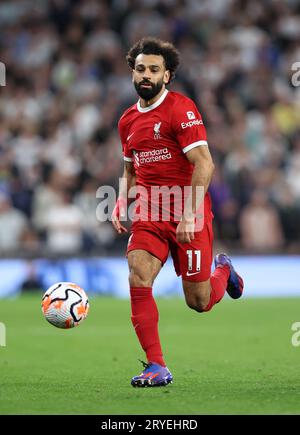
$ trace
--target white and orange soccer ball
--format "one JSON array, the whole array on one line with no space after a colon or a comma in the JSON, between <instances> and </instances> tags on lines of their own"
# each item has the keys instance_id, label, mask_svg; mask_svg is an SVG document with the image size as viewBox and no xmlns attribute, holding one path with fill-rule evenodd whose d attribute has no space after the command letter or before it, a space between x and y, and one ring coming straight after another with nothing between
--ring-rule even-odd
<instances>
[{"instance_id":1,"label":"white and orange soccer ball","mask_svg":"<svg viewBox=\"0 0 300 435\"><path fill-rule=\"evenodd\" d=\"M68 329L76 326L82 323L85 318L87 317L89 309L89 303L87 295L83 289L74 283L66 282L58 282L50 287L45 293L42 299L42 311L47 321L58 328Z\"/></svg>"}]
</instances>

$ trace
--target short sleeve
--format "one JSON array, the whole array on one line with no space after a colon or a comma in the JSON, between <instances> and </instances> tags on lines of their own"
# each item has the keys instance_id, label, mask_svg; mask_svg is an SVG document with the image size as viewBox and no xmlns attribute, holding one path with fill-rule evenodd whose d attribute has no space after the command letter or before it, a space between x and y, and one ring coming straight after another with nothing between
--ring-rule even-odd
<instances>
[{"instance_id":1,"label":"short sleeve","mask_svg":"<svg viewBox=\"0 0 300 435\"><path fill-rule=\"evenodd\" d=\"M208 145L207 141L206 130L203 123L202 118L196 106L193 101L187 98L184 102L175 106L172 118L172 127L175 134L177 140L183 152L185 153L198 146Z\"/></svg>"},{"instance_id":2,"label":"short sleeve","mask_svg":"<svg viewBox=\"0 0 300 435\"><path fill-rule=\"evenodd\" d=\"M128 144L128 140L126 130L122 122L121 121L123 120L120 120L118 124L119 135L121 140L122 145L122 149L124 161L131 162L133 161L133 157L132 152L129 147Z\"/></svg>"}]
</instances>

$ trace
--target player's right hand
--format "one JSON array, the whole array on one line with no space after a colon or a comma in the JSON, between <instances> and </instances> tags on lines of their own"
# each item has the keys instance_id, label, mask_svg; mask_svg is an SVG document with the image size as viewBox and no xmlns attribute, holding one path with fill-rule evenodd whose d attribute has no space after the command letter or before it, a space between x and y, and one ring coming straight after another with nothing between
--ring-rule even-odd
<instances>
[{"instance_id":1,"label":"player's right hand","mask_svg":"<svg viewBox=\"0 0 300 435\"><path fill-rule=\"evenodd\" d=\"M193 239L194 241L195 235L194 236L195 227L195 219L194 217L187 219L184 216L179 223L176 230L176 240L181 243L191 243Z\"/></svg>"},{"instance_id":2,"label":"player's right hand","mask_svg":"<svg viewBox=\"0 0 300 435\"><path fill-rule=\"evenodd\" d=\"M127 206L126 200L122 198L118 198L111 217L112 221L112 223L117 232L120 234L124 232L128 232L128 231L120 222L120 218L125 217L126 215L126 204Z\"/></svg>"}]
</instances>

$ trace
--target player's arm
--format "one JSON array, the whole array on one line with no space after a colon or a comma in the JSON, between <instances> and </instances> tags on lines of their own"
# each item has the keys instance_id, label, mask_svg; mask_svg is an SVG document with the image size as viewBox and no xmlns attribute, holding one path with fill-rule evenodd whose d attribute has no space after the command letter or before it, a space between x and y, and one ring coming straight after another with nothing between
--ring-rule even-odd
<instances>
[{"instance_id":1,"label":"player's arm","mask_svg":"<svg viewBox=\"0 0 300 435\"><path fill-rule=\"evenodd\" d=\"M118 232L120 234L128 230L122 225L121 225L120 221L126 214L127 200L128 196L128 192L136 183L136 176L134 168L133 162L129 161L124 161L124 169L123 174L121 179L119 195L114 209L112 215L112 223L114 227Z\"/></svg>"},{"instance_id":2,"label":"player's arm","mask_svg":"<svg viewBox=\"0 0 300 435\"><path fill-rule=\"evenodd\" d=\"M190 242L194 239L195 223L196 212L199 207L199 200L203 201L212 177L214 169L214 164L209 150L207 145L202 145L192 149L185 154L190 163L194 165L191 184L191 194L187 199L185 206L185 212L180 223L177 225L177 240L182 243ZM197 197L197 186L201 187L200 192L202 193L201 198Z\"/></svg>"}]
</instances>

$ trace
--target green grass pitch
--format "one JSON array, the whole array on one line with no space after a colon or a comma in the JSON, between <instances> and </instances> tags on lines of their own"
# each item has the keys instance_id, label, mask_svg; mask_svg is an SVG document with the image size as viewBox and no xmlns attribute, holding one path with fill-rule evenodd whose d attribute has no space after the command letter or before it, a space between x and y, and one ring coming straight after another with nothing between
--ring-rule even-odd
<instances>
[{"instance_id":1,"label":"green grass pitch","mask_svg":"<svg viewBox=\"0 0 300 435\"><path fill-rule=\"evenodd\" d=\"M43 318L40 307L40 295L27 294L17 300L0 300L0 321L5 323L7 332L7 347L0 347L0 414L146 414L150 415L179 414L300 414L300 382L299 373L300 347L293 347L291 343L292 332L291 325L300 320L299 299L245 299L237 301L226 299L207 314L199 314L187 308L182 299L161 299L157 300L160 313L160 333L168 365L174 376L174 383L164 388L133 389L130 384L130 378L142 370L137 358L144 359L130 322L130 301L97 297L91 298L91 308L87 320L80 326L71 330L60 330L47 323Z\"/></svg>"}]
</instances>

